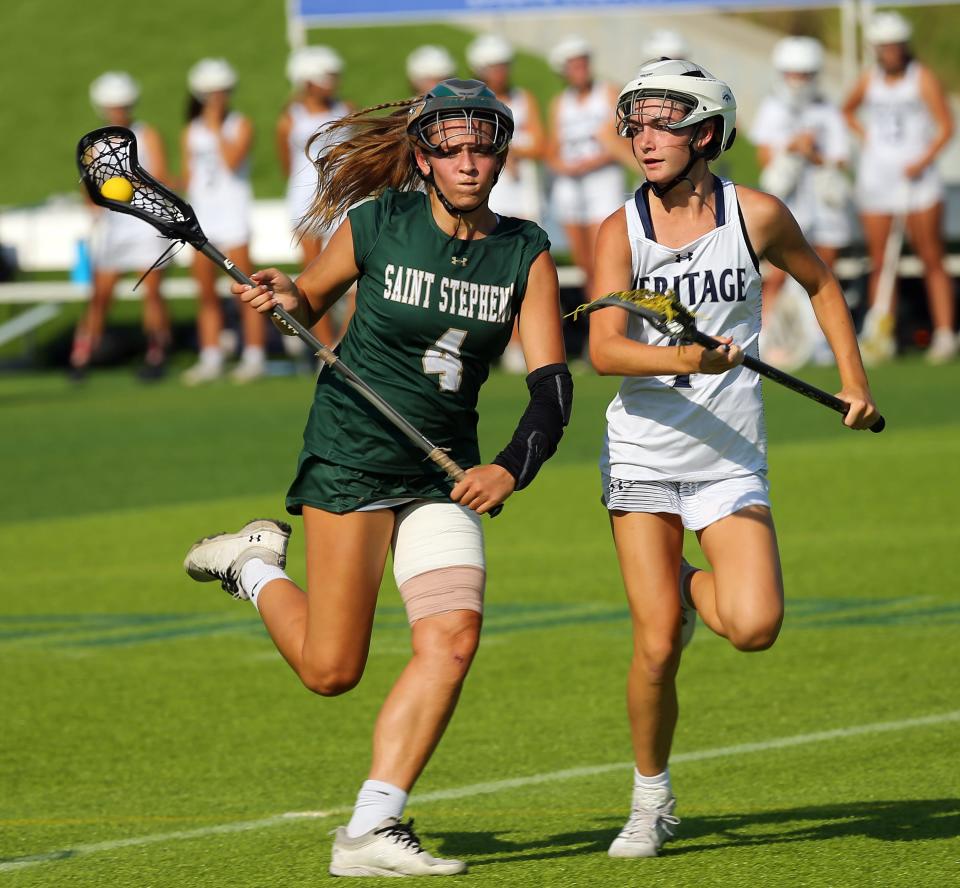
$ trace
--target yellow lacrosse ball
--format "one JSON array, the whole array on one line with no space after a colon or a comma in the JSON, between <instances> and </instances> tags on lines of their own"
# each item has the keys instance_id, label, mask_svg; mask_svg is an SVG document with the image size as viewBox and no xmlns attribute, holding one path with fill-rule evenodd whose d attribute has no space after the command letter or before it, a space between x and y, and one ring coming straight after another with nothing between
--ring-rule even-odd
<instances>
[{"instance_id":1,"label":"yellow lacrosse ball","mask_svg":"<svg viewBox=\"0 0 960 888\"><path fill-rule=\"evenodd\" d=\"M134 194L134 190L130 181L122 177L112 177L105 181L100 190L103 197L112 200L126 203L130 202Z\"/></svg>"}]
</instances>

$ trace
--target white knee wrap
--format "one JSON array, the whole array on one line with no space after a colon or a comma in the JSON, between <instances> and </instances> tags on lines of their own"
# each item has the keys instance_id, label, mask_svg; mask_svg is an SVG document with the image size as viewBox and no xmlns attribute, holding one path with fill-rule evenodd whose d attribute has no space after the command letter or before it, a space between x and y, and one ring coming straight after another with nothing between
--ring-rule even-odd
<instances>
[{"instance_id":1,"label":"white knee wrap","mask_svg":"<svg viewBox=\"0 0 960 888\"><path fill-rule=\"evenodd\" d=\"M485 563L481 519L475 512L453 503L419 502L399 511L393 538L393 559L395 580L403 598L410 623L428 616L463 609L482 613L485 578Z\"/></svg>"}]
</instances>

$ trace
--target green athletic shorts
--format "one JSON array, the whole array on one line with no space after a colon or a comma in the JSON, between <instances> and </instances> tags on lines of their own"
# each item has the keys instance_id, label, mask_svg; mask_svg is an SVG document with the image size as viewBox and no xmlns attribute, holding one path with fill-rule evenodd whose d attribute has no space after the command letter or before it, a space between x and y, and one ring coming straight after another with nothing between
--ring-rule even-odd
<instances>
[{"instance_id":1,"label":"green athletic shorts","mask_svg":"<svg viewBox=\"0 0 960 888\"><path fill-rule=\"evenodd\" d=\"M302 451L299 458L297 474L287 494L286 507L289 514L300 515L304 505L340 514L356 510L381 500L406 497L417 499L446 501L452 484L441 471L432 469L432 464L425 464L423 472L415 475L394 475L375 473L336 464L323 459L307 451Z\"/></svg>"}]
</instances>

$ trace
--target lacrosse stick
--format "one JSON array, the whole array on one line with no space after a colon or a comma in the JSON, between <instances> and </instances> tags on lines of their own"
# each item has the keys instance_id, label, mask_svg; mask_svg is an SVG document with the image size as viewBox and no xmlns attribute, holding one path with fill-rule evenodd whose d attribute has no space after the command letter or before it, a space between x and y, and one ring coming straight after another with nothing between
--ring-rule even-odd
<instances>
[{"instance_id":1,"label":"lacrosse stick","mask_svg":"<svg viewBox=\"0 0 960 888\"><path fill-rule=\"evenodd\" d=\"M134 216L150 224L169 240L188 243L237 281L252 287L258 286L207 240L190 205L147 173L138 163L136 139L132 131L124 127L108 126L93 131L81 138L77 148L77 161L83 182L92 201L105 208ZM465 478L465 472L445 451L430 441L339 359L340 358L278 304L272 310L272 317L291 331L313 349L324 364L340 375L347 385L372 405L375 409L456 483ZM100 193L104 183L113 178L125 179L133 188L130 201L113 200ZM503 506L497 506L488 513L494 517Z\"/></svg>"},{"instance_id":2,"label":"lacrosse stick","mask_svg":"<svg viewBox=\"0 0 960 888\"><path fill-rule=\"evenodd\" d=\"M899 263L903 245L909 196L909 183L902 190L904 199L903 210L894 215L885 245L873 303L864 317L860 340L864 359L869 363L876 363L894 358L896 347L894 338L895 318L893 307Z\"/></svg>"},{"instance_id":3,"label":"lacrosse stick","mask_svg":"<svg viewBox=\"0 0 960 888\"><path fill-rule=\"evenodd\" d=\"M607 307L619 307L645 320L662 333L679 341L696 344L712 349L723 346L721 342L697 330L694 315L684 307L673 293L655 293L648 290L618 291L579 307L567 317L576 318L583 314ZM838 398L777 368L745 354L743 360L743 365L761 375L844 415L849 411L849 405ZM873 432L880 433L885 426L885 420L881 415L869 429Z\"/></svg>"}]
</instances>

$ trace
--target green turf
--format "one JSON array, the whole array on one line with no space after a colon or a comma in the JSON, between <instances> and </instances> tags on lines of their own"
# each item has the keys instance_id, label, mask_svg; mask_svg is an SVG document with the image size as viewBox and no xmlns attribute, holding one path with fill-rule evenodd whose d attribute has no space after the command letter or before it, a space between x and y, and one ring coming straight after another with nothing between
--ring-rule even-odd
<instances>
[{"instance_id":1,"label":"green turf","mask_svg":"<svg viewBox=\"0 0 960 888\"><path fill-rule=\"evenodd\" d=\"M789 597L784 632L772 652L740 655L701 626L684 660L674 776L683 821L679 838L659 861L610 861L604 851L627 812L630 750L622 697L630 629L598 490L596 455L612 380L578 375L575 417L560 452L530 490L510 500L501 517L486 523L490 578L484 642L452 726L417 790L421 794L590 766L613 765L605 771L409 805L431 849L470 859L469 884L524 886L833 886L946 884L960 854L956 720L808 742L786 748L683 761L682 754L955 711L960 610L952 571L960 480L959 366L933 370L914 360L876 371L873 385L890 424L883 435L845 433L829 411L767 385L773 493ZM307 378L185 391L172 381L145 391L125 372L98 374L77 390L55 376L0 377L1 561L8 571L0 612L0 886L297 886L326 882L330 829L343 818L275 819L280 813L338 809L350 802L367 765L371 720L408 651L408 632L393 582L385 582L368 671L356 691L331 701L309 696L279 659L251 609L184 577L179 560L194 537L281 510L309 397ZM507 437L524 400L520 379L494 375L482 401L484 450L489 454ZM297 527L290 553L291 575L303 578L302 535ZM812 381L832 386L830 371L810 371Z\"/></svg>"}]
</instances>

